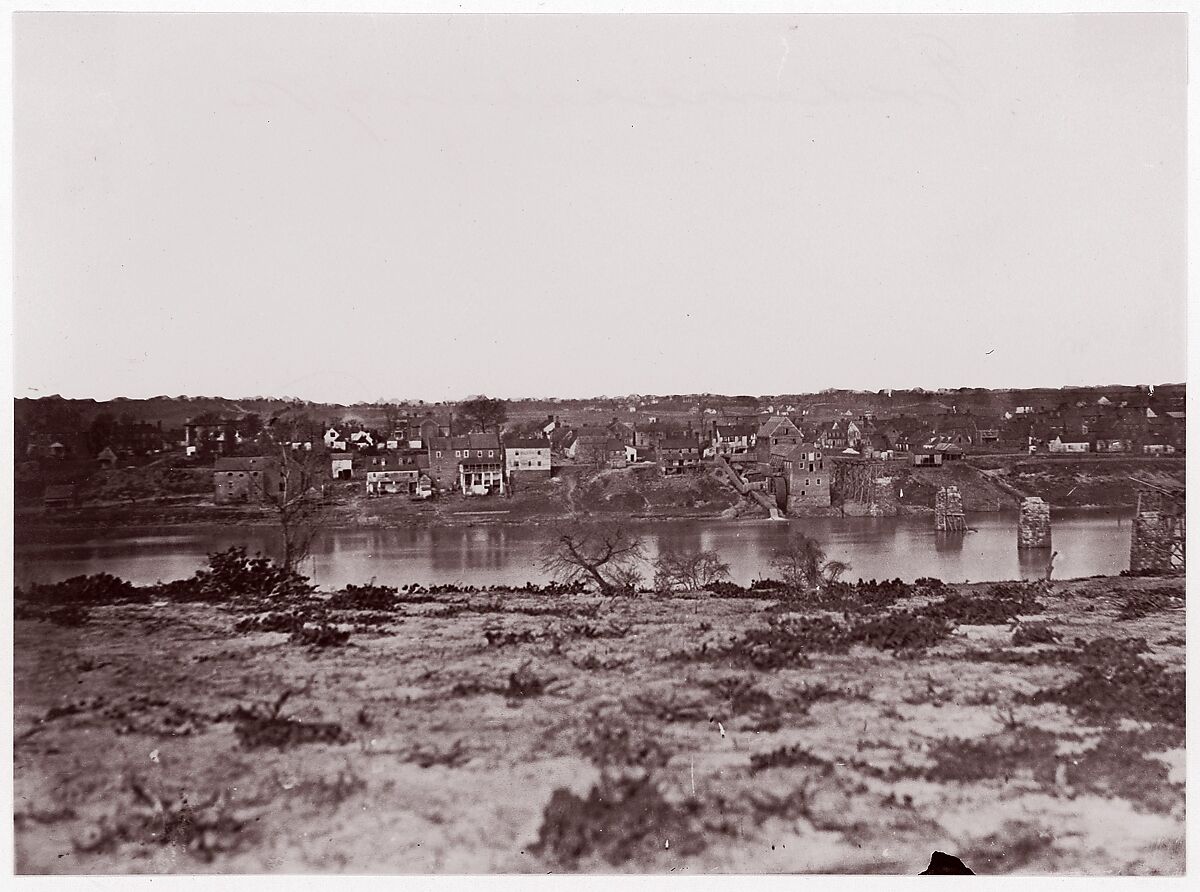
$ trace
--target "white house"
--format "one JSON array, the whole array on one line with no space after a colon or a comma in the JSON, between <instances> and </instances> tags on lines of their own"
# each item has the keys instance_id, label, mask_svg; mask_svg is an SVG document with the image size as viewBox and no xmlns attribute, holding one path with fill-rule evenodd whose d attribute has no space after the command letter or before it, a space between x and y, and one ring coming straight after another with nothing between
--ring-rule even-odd
<instances>
[{"instance_id":1,"label":"white house","mask_svg":"<svg viewBox=\"0 0 1200 892\"><path fill-rule=\"evenodd\" d=\"M1090 442L1086 440L1082 440L1068 436L1065 438L1060 434L1048 443L1048 448L1051 453L1082 453L1090 451Z\"/></svg>"},{"instance_id":2,"label":"white house","mask_svg":"<svg viewBox=\"0 0 1200 892\"><path fill-rule=\"evenodd\" d=\"M376 470L367 472L366 490L369 495L390 494L410 494L416 491L419 473L415 468L410 470Z\"/></svg>"},{"instance_id":3,"label":"white house","mask_svg":"<svg viewBox=\"0 0 1200 892\"><path fill-rule=\"evenodd\" d=\"M522 439L510 441L504 445L504 455L505 471L510 479L516 474L527 476L549 477L551 473L551 448L549 440Z\"/></svg>"}]
</instances>

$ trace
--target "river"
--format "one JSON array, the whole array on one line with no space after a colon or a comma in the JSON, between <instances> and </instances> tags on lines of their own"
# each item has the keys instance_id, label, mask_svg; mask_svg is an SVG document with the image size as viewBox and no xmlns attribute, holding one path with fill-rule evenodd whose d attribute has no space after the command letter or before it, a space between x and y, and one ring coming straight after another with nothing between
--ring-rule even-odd
<instances>
[{"instance_id":1,"label":"river","mask_svg":"<svg viewBox=\"0 0 1200 892\"><path fill-rule=\"evenodd\" d=\"M932 515L889 518L799 518L782 521L677 520L638 525L651 557L667 548L685 551L716 550L730 566L732 579L743 584L770 573L770 557L795 529L815 538L825 546L828 556L851 564L847 578L899 578L909 581L925 575L955 582L1043 577L1049 553L1019 554L1016 545L1016 513L969 515L970 531L957 535L934 532ZM459 527L330 529L316 541L311 564L304 569L323 587L374 580L382 584L520 584L548 579L539 567L538 551L553 529L548 525L482 525ZM20 542L15 549L15 583L51 582L77 575L105 572L142 584L186 577L203 564L207 552L245 544L251 551L272 549L279 543L270 529L228 528L171 528L154 535L80 537L49 542ZM1132 512L1128 510L1061 510L1053 515L1054 578L1116 574L1128 568Z\"/></svg>"}]
</instances>

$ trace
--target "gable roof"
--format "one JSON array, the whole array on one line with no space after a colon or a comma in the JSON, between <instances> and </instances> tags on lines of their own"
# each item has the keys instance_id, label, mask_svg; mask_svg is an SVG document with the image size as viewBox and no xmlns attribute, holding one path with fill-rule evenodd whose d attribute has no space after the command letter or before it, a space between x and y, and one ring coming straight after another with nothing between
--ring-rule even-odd
<instances>
[{"instance_id":1,"label":"gable roof","mask_svg":"<svg viewBox=\"0 0 1200 892\"><path fill-rule=\"evenodd\" d=\"M785 416L772 416L762 422L759 428L759 437L768 437L784 435L789 436L800 435L800 430L791 419Z\"/></svg>"},{"instance_id":2,"label":"gable roof","mask_svg":"<svg viewBox=\"0 0 1200 892\"><path fill-rule=\"evenodd\" d=\"M737 438L753 436L756 432L754 427L746 424L724 424L718 423L715 428L717 437L732 438Z\"/></svg>"}]
</instances>

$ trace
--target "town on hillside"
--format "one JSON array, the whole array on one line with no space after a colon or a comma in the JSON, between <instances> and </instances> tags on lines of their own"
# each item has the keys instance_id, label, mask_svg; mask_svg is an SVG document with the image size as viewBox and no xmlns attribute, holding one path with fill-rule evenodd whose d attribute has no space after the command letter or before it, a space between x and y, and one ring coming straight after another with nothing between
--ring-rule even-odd
<instances>
[{"instance_id":1,"label":"town on hillside","mask_svg":"<svg viewBox=\"0 0 1200 892\"><path fill-rule=\"evenodd\" d=\"M56 398L17 401L17 504L52 510L93 501L131 501L208 496L218 505L254 504L278 489L281 462L303 460L323 491L414 501L510 497L533 491L561 474L628 468L670 479L709 473L770 516L818 514L834 508L844 514L890 515L898 512L912 468L938 469L981 456L1153 457L1185 454L1185 390L1181 384L1049 391L830 392L786 398L636 396L588 401L501 400L477 397L454 404L373 404L350 408L261 399L233 411L205 410L172 424L187 401L147 401L137 417L130 409L137 401L83 404ZM169 417L145 417L153 405Z\"/></svg>"}]
</instances>

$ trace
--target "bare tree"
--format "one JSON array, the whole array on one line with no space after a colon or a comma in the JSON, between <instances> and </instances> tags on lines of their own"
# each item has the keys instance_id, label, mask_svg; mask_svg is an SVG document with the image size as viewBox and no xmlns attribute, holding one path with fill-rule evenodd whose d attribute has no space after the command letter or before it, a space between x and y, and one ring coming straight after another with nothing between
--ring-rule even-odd
<instances>
[{"instance_id":1,"label":"bare tree","mask_svg":"<svg viewBox=\"0 0 1200 892\"><path fill-rule=\"evenodd\" d=\"M798 535L791 540L786 548L776 551L770 564L782 577L783 581L792 587L811 590L822 588L836 581L850 569L850 565L841 561L827 559L827 554L820 543L808 536Z\"/></svg>"},{"instance_id":2,"label":"bare tree","mask_svg":"<svg viewBox=\"0 0 1200 892\"><path fill-rule=\"evenodd\" d=\"M655 562L655 588L660 591L701 591L716 582L729 578L729 565L721 560L719 554L714 551L702 551L691 554L683 554L671 552L663 552Z\"/></svg>"},{"instance_id":3,"label":"bare tree","mask_svg":"<svg viewBox=\"0 0 1200 892\"><path fill-rule=\"evenodd\" d=\"M282 566L288 570L294 570L309 557L313 540L328 521L328 506L324 497L322 483L327 470L324 455L304 449L293 450L286 443L276 446L278 457L272 474L262 474L262 502L275 513L284 540Z\"/></svg>"},{"instance_id":4,"label":"bare tree","mask_svg":"<svg viewBox=\"0 0 1200 892\"><path fill-rule=\"evenodd\" d=\"M564 581L583 579L592 581L601 593L608 595L633 589L641 581L638 567L645 559L643 541L620 524L600 524L594 525L574 524L559 528L543 547L541 565L543 570Z\"/></svg>"}]
</instances>

